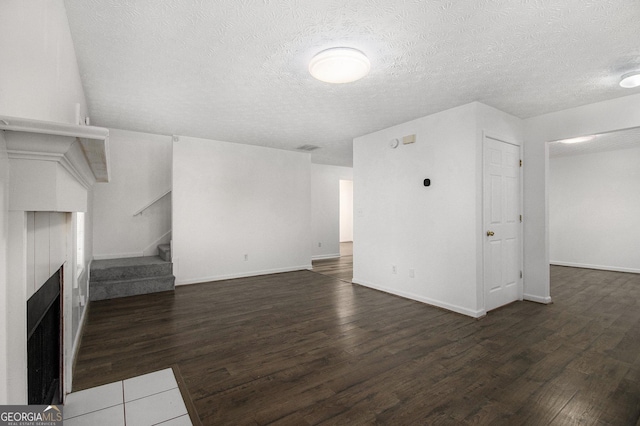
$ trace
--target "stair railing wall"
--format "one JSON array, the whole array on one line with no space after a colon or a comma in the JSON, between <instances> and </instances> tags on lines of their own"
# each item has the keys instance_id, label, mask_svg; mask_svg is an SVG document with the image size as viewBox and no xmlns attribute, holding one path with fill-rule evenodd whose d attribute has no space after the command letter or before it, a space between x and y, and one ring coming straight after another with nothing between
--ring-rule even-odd
<instances>
[{"instance_id":1,"label":"stair railing wall","mask_svg":"<svg viewBox=\"0 0 640 426\"><path fill-rule=\"evenodd\" d=\"M171 230L169 230L152 242L142 251L142 256L151 256L157 254L157 246L166 243L170 243L171 237Z\"/></svg>"},{"instance_id":2,"label":"stair railing wall","mask_svg":"<svg viewBox=\"0 0 640 426\"><path fill-rule=\"evenodd\" d=\"M111 259L125 257L132 257L155 256L158 252L157 246L161 244L167 244L171 242L172 229L161 231L163 230L158 230L154 231L161 234L150 242L143 248L132 251L128 251L124 253L105 254L95 255L95 260ZM138 216L142 217L143 213L172 193L172 189L168 189L134 212L132 216L134 217ZM145 225L137 225L141 227Z\"/></svg>"},{"instance_id":3,"label":"stair railing wall","mask_svg":"<svg viewBox=\"0 0 640 426\"><path fill-rule=\"evenodd\" d=\"M152 256L157 254L157 245L165 243L169 243L171 239L171 229L169 229L149 244L142 250L141 255L144 256ZM158 196L133 213L133 217L140 215L145 211L161 200L168 195L171 194L172 190L168 189Z\"/></svg>"},{"instance_id":4,"label":"stair railing wall","mask_svg":"<svg viewBox=\"0 0 640 426\"><path fill-rule=\"evenodd\" d=\"M163 198L171 193L173 191L170 189L164 192L159 196L153 199L153 200L146 204L141 208L135 211L133 214L134 217L139 215L141 214L150 207Z\"/></svg>"}]
</instances>

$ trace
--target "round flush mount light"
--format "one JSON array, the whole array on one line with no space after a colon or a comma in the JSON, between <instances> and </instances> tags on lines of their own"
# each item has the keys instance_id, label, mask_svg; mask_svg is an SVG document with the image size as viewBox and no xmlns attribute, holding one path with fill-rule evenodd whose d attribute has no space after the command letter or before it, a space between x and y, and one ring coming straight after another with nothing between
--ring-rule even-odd
<instances>
[{"instance_id":1,"label":"round flush mount light","mask_svg":"<svg viewBox=\"0 0 640 426\"><path fill-rule=\"evenodd\" d=\"M322 51L314 56L310 62L309 67L309 71L313 77L321 81L331 83L337 84L353 82L362 78L368 74L370 70L370 61L364 53L356 49L344 47L338 47Z\"/></svg>"},{"instance_id":2,"label":"round flush mount light","mask_svg":"<svg viewBox=\"0 0 640 426\"><path fill-rule=\"evenodd\" d=\"M586 142L593 140L596 137L593 135L589 135L591 136L586 136L578 137L567 139L556 141L561 143L570 144Z\"/></svg>"},{"instance_id":3,"label":"round flush mount light","mask_svg":"<svg viewBox=\"0 0 640 426\"><path fill-rule=\"evenodd\" d=\"M640 71L635 71L623 75L620 82L620 86L624 88L634 88L640 86Z\"/></svg>"}]
</instances>

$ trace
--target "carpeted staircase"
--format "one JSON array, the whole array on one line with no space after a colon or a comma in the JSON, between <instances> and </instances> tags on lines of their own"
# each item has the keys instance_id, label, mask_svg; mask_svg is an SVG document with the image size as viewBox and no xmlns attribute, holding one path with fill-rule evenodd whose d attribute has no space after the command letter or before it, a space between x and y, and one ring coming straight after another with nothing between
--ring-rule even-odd
<instances>
[{"instance_id":1,"label":"carpeted staircase","mask_svg":"<svg viewBox=\"0 0 640 426\"><path fill-rule=\"evenodd\" d=\"M162 245L158 245L158 249L159 255L160 258L168 262L171 262L171 245L169 244L160 244Z\"/></svg>"},{"instance_id":2,"label":"carpeted staircase","mask_svg":"<svg viewBox=\"0 0 640 426\"><path fill-rule=\"evenodd\" d=\"M159 256L153 256L113 259L92 261L90 276L90 300L93 301L174 290L175 284L175 278L172 273L171 252L170 247L167 243L166 247L159 246Z\"/></svg>"}]
</instances>

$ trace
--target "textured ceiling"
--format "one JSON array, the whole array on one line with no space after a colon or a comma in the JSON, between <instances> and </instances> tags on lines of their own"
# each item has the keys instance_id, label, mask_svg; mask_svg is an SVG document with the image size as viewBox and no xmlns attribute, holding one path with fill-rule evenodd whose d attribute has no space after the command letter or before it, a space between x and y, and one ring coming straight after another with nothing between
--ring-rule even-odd
<instances>
[{"instance_id":1,"label":"textured ceiling","mask_svg":"<svg viewBox=\"0 0 640 426\"><path fill-rule=\"evenodd\" d=\"M287 0L65 0L66 7L92 121L95 125L161 134L176 134L289 149L308 143L322 147L311 154L313 162L348 166L352 164L352 138L476 100L523 118L640 92L636 89L622 89L617 85L620 74L640 68L640 2L636 0ZM314 53L335 46L350 46L367 53L373 68L366 78L351 84L332 85L312 79L306 67Z\"/></svg>"},{"instance_id":2,"label":"textured ceiling","mask_svg":"<svg viewBox=\"0 0 640 426\"><path fill-rule=\"evenodd\" d=\"M640 128L633 128L614 132L596 135L595 139L587 142L570 144L566 144L558 142L549 143L549 157L552 158L604 152L622 149L635 148L640 148Z\"/></svg>"}]
</instances>

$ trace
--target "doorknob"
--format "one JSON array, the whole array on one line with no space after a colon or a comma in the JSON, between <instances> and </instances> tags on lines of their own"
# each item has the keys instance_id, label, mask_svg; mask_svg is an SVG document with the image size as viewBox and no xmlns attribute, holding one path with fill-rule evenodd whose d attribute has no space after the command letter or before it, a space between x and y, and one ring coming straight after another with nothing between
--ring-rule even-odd
<instances>
[{"instance_id":1,"label":"doorknob","mask_svg":"<svg viewBox=\"0 0 640 426\"><path fill-rule=\"evenodd\" d=\"M487 231L487 236L494 236L494 232L492 231Z\"/></svg>"}]
</instances>

